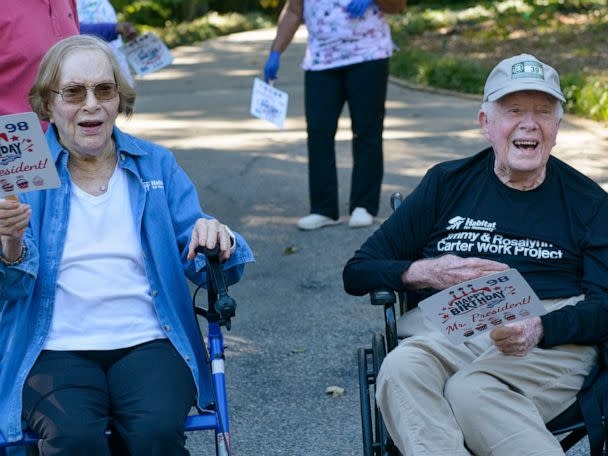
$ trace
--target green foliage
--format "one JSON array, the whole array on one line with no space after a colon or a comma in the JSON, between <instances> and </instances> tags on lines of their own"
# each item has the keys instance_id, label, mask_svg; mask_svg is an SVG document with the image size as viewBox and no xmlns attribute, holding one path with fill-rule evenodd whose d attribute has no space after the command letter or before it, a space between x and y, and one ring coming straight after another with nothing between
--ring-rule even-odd
<instances>
[{"instance_id":1,"label":"green foliage","mask_svg":"<svg viewBox=\"0 0 608 456\"><path fill-rule=\"evenodd\" d=\"M166 21L175 22L190 21L211 11L215 11L222 14L239 13L264 13L270 15L277 15L285 0L112 0L112 3L118 12L122 20L132 22L144 26L161 27Z\"/></svg>"},{"instance_id":2,"label":"green foliage","mask_svg":"<svg viewBox=\"0 0 608 456\"><path fill-rule=\"evenodd\" d=\"M171 19L173 11L168 3L150 0L123 1L121 2L116 2L116 6L120 20L131 22L135 24L153 27L161 27L167 21ZM118 3L125 3L120 8Z\"/></svg>"},{"instance_id":3,"label":"green foliage","mask_svg":"<svg viewBox=\"0 0 608 456\"><path fill-rule=\"evenodd\" d=\"M486 77L490 70L475 62L460 60L450 56L440 56L430 53L414 49L409 49L395 53L390 62L391 74L407 80L413 81L417 84L451 90L456 90L464 93L481 94Z\"/></svg>"},{"instance_id":4,"label":"green foliage","mask_svg":"<svg viewBox=\"0 0 608 456\"><path fill-rule=\"evenodd\" d=\"M599 121L604 121L608 120L608 77L599 75L583 75L581 73L564 75L561 79L564 94L567 100L566 109L570 112Z\"/></svg>"},{"instance_id":5,"label":"green foliage","mask_svg":"<svg viewBox=\"0 0 608 456\"><path fill-rule=\"evenodd\" d=\"M431 62L426 62L420 66L417 77L417 82L423 84L439 88L450 89L458 87L460 92L469 93L481 93L488 71L475 62L462 61L449 56L442 56Z\"/></svg>"},{"instance_id":6,"label":"green foliage","mask_svg":"<svg viewBox=\"0 0 608 456\"><path fill-rule=\"evenodd\" d=\"M547 54L552 55L554 50L575 39L575 29L571 24L559 22L560 16L572 13L596 16L596 23L589 27L597 37L605 36L608 11L606 0L495 0L477 1L455 0L408 0L408 8L404 14L389 17L394 40L401 49L394 54L390 61L391 75L420 84L468 93L481 94L486 76L496 61L493 57L491 66L483 56L492 56L494 49L513 41L513 36L527 30L533 31L532 40L523 40L524 50L538 48L547 49ZM171 47L190 44L230 33L272 26L285 0L112 0L121 19L135 23L140 31L151 29ZM595 74L581 66L562 73L562 85L567 101L565 111L600 121L608 121L608 76L606 72ZM451 34L455 34L476 51L475 55L449 53L448 46ZM588 57L592 55L587 47L582 45L573 51L569 58ZM435 41L434 46L417 46L412 43ZM198 12L199 18L190 21L183 18Z\"/></svg>"},{"instance_id":7,"label":"green foliage","mask_svg":"<svg viewBox=\"0 0 608 456\"><path fill-rule=\"evenodd\" d=\"M178 23L168 22L161 28L144 28L152 31L160 37L167 45L170 48L182 45L186 45L206 40L212 38L238 32L268 27L272 26L271 20L258 13L244 14L246 15L235 13L221 15L215 12L211 12L206 15L194 20L190 22L182 22Z\"/></svg>"},{"instance_id":8,"label":"green foliage","mask_svg":"<svg viewBox=\"0 0 608 456\"><path fill-rule=\"evenodd\" d=\"M578 46L569 46L567 55L554 52L576 41L582 29L564 20L564 15L574 12L573 19L582 15L592 18L585 28L588 36L605 36L608 22L608 9L605 0L500 0L480 2L408 2L409 7L403 15L389 17L394 41L400 49L391 58L391 75L420 84L467 93L481 94L487 75L496 61L497 56L505 58L497 49L512 53L533 51L539 58L548 59L554 56L560 59L560 64L552 63L561 69L562 86L567 102L565 107L567 112L600 121L608 121L608 72L594 73L583 65L565 64L576 59L589 60L597 51L590 50L584 41ZM465 44L468 52L458 49L458 43ZM518 41L517 36L525 37Z\"/></svg>"}]
</instances>

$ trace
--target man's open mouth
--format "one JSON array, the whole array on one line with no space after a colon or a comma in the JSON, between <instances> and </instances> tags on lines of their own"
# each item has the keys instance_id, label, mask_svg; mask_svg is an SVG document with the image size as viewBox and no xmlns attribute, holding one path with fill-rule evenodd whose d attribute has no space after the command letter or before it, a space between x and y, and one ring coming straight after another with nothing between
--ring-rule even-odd
<instances>
[{"instance_id":1,"label":"man's open mouth","mask_svg":"<svg viewBox=\"0 0 608 456\"><path fill-rule=\"evenodd\" d=\"M538 141L530 140L514 140L513 143L514 146L520 149L527 149L525 150L531 149L535 149L538 145Z\"/></svg>"}]
</instances>

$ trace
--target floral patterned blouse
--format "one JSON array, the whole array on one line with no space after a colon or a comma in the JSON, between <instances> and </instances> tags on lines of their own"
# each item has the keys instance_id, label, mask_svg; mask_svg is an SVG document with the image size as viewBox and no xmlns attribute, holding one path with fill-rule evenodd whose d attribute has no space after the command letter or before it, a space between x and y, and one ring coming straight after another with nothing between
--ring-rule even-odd
<instances>
[{"instance_id":1,"label":"floral patterned blouse","mask_svg":"<svg viewBox=\"0 0 608 456\"><path fill-rule=\"evenodd\" d=\"M304 19L308 32L308 43L306 53L302 65L303 70L321 70L340 67L366 61L382 59L390 57L395 47L392 40L389 26L380 10L375 3L371 4L361 18L350 18L345 8L351 0L304 0Z\"/></svg>"}]
</instances>

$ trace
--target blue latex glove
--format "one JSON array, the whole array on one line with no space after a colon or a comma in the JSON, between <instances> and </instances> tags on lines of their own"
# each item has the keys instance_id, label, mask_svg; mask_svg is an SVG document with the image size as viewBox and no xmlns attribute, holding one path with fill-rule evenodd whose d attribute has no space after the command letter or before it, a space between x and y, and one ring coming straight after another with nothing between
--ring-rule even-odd
<instances>
[{"instance_id":1,"label":"blue latex glove","mask_svg":"<svg viewBox=\"0 0 608 456\"><path fill-rule=\"evenodd\" d=\"M277 76L280 66L280 58L281 52L272 50L269 56L264 67L264 77L266 84L273 80L277 80Z\"/></svg>"},{"instance_id":2,"label":"blue latex glove","mask_svg":"<svg viewBox=\"0 0 608 456\"><path fill-rule=\"evenodd\" d=\"M371 4L373 0L351 0L349 4L347 5L346 10L351 18L358 18L362 17L367 9Z\"/></svg>"}]
</instances>

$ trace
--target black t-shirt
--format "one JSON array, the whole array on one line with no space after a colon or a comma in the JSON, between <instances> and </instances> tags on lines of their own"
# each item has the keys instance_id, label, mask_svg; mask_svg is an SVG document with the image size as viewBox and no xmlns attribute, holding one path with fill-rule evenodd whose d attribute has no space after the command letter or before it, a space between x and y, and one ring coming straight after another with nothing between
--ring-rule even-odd
<instances>
[{"instance_id":1,"label":"black t-shirt","mask_svg":"<svg viewBox=\"0 0 608 456\"><path fill-rule=\"evenodd\" d=\"M585 293L586 299L573 309L553 312L542 317L545 332L544 345L549 346L565 343L599 343L608 337L608 196L596 183L555 157L548 159L545 182L531 191L519 191L503 185L494 173L494 152L489 148L469 158L441 163L431 168L414 191L405 199L399 209L368 239L347 264L344 271L344 283L347 291L354 294L364 294L378 288L388 287L402 291L401 273L415 260L449 253L463 257L480 257L503 262L516 269L524 276L541 299L567 297Z\"/></svg>"}]
</instances>

